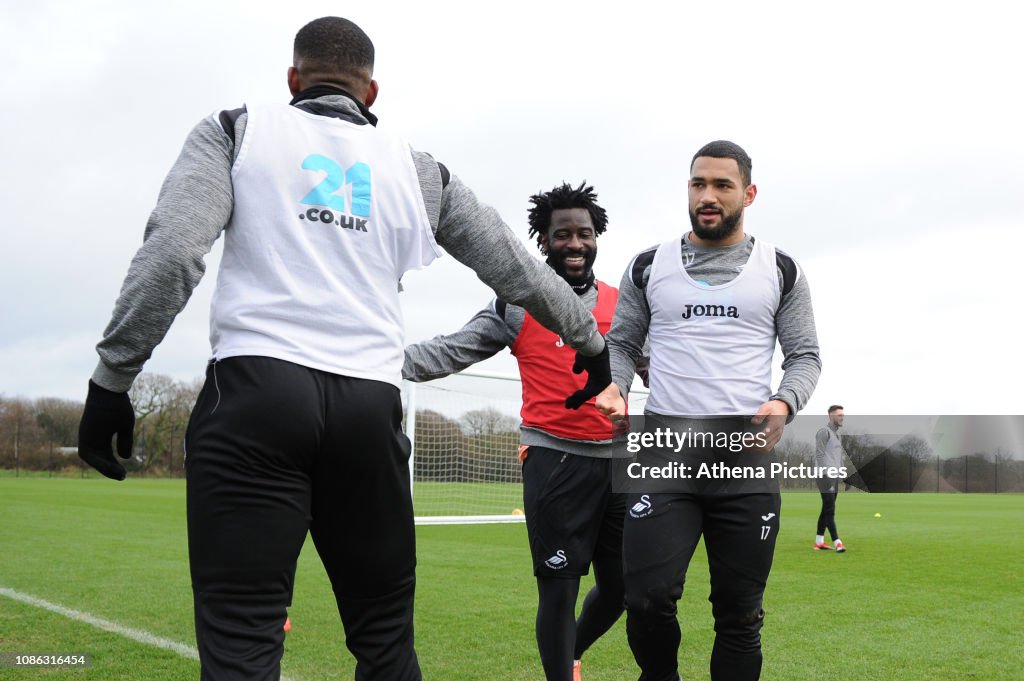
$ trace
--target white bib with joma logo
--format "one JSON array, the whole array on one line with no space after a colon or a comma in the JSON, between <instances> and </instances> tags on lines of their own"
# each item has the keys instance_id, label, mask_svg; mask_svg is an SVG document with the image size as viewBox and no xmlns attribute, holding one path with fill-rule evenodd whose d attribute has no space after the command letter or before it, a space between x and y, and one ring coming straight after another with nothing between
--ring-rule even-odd
<instances>
[{"instance_id":1,"label":"white bib with joma logo","mask_svg":"<svg viewBox=\"0 0 1024 681\"><path fill-rule=\"evenodd\" d=\"M727 416L752 415L771 396L771 365L776 343L775 313L781 300L774 247L757 239L745 267L732 281L716 286L704 285L692 279L683 266L679 242L677 238L660 245L654 257L646 291L651 313L649 331L650 355L650 394L645 410L656 414L686 416Z\"/></svg>"},{"instance_id":2,"label":"white bib with joma logo","mask_svg":"<svg viewBox=\"0 0 1024 681\"><path fill-rule=\"evenodd\" d=\"M438 255L409 146L400 139L369 126L312 114L288 105L249 106L243 140L233 169L234 211L225 232L225 247L211 309L211 342L214 359L244 355L268 356L341 375L384 381L400 386L404 347L402 318L398 298L399 281L406 271L427 265Z\"/></svg>"}]
</instances>

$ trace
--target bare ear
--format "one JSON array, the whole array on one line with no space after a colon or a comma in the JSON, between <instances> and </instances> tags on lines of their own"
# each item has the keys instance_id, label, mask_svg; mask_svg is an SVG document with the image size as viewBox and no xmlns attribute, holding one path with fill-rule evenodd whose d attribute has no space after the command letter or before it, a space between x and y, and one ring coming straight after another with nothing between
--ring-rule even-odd
<instances>
[{"instance_id":1,"label":"bare ear","mask_svg":"<svg viewBox=\"0 0 1024 681\"><path fill-rule=\"evenodd\" d=\"M743 206L746 207L750 206L753 202L756 196L757 192L757 188L755 184L751 184L747 186L744 192L744 197Z\"/></svg>"},{"instance_id":2,"label":"bare ear","mask_svg":"<svg viewBox=\"0 0 1024 681\"><path fill-rule=\"evenodd\" d=\"M379 85L377 81L371 78L364 100L364 103L367 108L370 108L376 100L379 90Z\"/></svg>"},{"instance_id":3,"label":"bare ear","mask_svg":"<svg viewBox=\"0 0 1024 681\"><path fill-rule=\"evenodd\" d=\"M289 89L292 96L297 96L302 89L301 78L298 70L294 66L288 67L287 80Z\"/></svg>"},{"instance_id":4,"label":"bare ear","mask_svg":"<svg viewBox=\"0 0 1024 681\"><path fill-rule=\"evenodd\" d=\"M548 244L549 242L547 234L540 234L537 238L537 242L539 247L542 254L546 256L548 255Z\"/></svg>"}]
</instances>

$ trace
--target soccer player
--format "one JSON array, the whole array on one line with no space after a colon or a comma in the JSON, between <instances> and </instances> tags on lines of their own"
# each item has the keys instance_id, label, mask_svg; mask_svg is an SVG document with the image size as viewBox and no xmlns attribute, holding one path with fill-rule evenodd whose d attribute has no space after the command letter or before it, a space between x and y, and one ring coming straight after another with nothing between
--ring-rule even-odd
<instances>
[{"instance_id":1,"label":"soccer player","mask_svg":"<svg viewBox=\"0 0 1024 681\"><path fill-rule=\"evenodd\" d=\"M835 520L835 509L840 479L823 475L816 478L822 501L822 507L818 518L814 550L831 550L832 546L825 542L824 532L827 528L831 535L836 553L844 553L846 549L837 532ZM831 467L838 468L842 466L843 447L838 431L843 426L844 416L844 408L840 405L831 405L828 410L828 424L816 433L815 465L819 467Z\"/></svg>"},{"instance_id":2,"label":"soccer player","mask_svg":"<svg viewBox=\"0 0 1024 681\"><path fill-rule=\"evenodd\" d=\"M579 679L579 660L590 645L614 624L624 610L621 555L624 497L611 491L612 424L588 402L577 412L566 410L562 394L575 390L580 380L572 371L573 357L560 338L521 307L497 298L458 331L407 347L403 377L417 382L454 374L509 347L518 360L522 386L521 453L526 521L538 588L536 635L541 659L548 681ZM602 333L609 329L617 299L617 289L596 279L592 269L597 253L597 237L606 231L608 219L592 187L583 182L576 189L567 183L530 197L529 230L550 267L566 280L595 318ZM574 611L581 578L593 563L596 583L585 599L579 619L574 622Z\"/></svg>"},{"instance_id":3,"label":"soccer player","mask_svg":"<svg viewBox=\"0 0 1024 681\"><path fill-rule=\"evenodd\" d=\"M127 390L204 273L203 258L223 231L225 243L211 314L212 358L186 434L188 540L198 646L204 681L278 679L285 623L298 554L309 531L331 581L359 680L406 681L421 679L413 644L415 541L408 468L409 442L401 431L400 379L404 345L398 294L402 273L431 263L442 247L471 268L504 299L523 306L575 348L597 381L609 380L606 348L592 315L563 280L535 261L494 211L483 205L448 169L391 134L377 130L370 108L377 95L373 44L357 25L339 17L324 17L299 29L287 78L292 102L222 110L193 128L162 189L98 349L100 360L91 380L80 428L79 455L109 478L124 479L126 470L114 459L110 441L116 432L119 456L131 456L134 416Z\"/></svg>"},{"instance_id":4,"label":"soccer player","mask_svg":"<svg viewBox=\"0 0 1024 681\"><path fill-rule=\"evenodd\" d=\"M607 336L615 382L598 397L597 407L614 418L621 418L634 364L646 337L650 347L650 394L645 410L649 421L667 417L691 417L711 430L756 428L763 440L761 452L772 450L789 415L798 413L810 396L821 369L808 283L793 258L744 230L745 209L753 203L758 190L751 180L751 160L744 150L732 142L716 141L701 148L692 159L688 191L691 231L637 255L624 273L614 322ZM628 639L645 681L678 680L677 650L681 639L676 613L690 559L702 534L708 555L716 636L710 663L711 679L745 681L759 678L761 663L762 598L772 561L780 511L778 485L728 494L730 482L677 491L669 489L630 498L624 526L624 557ZM777 340L783 349L783 376L778 390L771 390L771 362ZM746 451L735 457L765 461L765 453ZM719 461L728 463L733 455L716 450Z\"/></svg>"}]
</instances>

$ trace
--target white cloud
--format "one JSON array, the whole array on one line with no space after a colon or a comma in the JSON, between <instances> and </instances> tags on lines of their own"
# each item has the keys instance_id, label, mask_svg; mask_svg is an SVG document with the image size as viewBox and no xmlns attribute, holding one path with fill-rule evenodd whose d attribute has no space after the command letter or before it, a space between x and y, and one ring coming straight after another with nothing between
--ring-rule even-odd
<instances>
[{"instance_id":1,"label":"white cloud","mask_svg":"<svg viewBox=\"0 0 1024 681\"><path fill-rule=\"evenodd\" d=\"M837 392L858 411L932 409L1002 411L1021 404L1010 384L1022 378L1008 341L1017 330L994 310L1011 305L1022 215L1016 184L1024 145L1015 68L1024 58L1007 5L983 0L966 10L871 2L843 8L811 3L735 3L725 6L528 2L498 8L478 3L363 3L350 15L375 39L381 95L375 108L383 123L444 162L499 211L525 242L527 196L564 180L594 182L612 219L596 267L601 278L616 283L633 253L686 230L685 180L692 151L711 138L733 138L752 152L760 193L748 216L749 231L781 246L805 265L817 303L826 367L818 393L826 403ZM103 327L164 176L190 127L209 112L249 101L283 100L292 35L306 20L351 9L326 1L284 6L240 2L145 4L111 1L87 4L53 1L5 5L0 26L0 57L13 66L1 76L10 100L0 112L0 126L9 132L0 161L0 288L0 392L75 397L96 358L92 349ZM491 297L469 271L449 260L409 277L409 339L452 331ZM215 273L215 256L206 279L146 369L184 377L198 375L207 356L205 316Z\"/></svg>"},{"instance_id":2,"label":"white cloud","mask_svg":"<svg viewBox=\"0 0 1024 681\"><path fill-rule=\"evenodd\" d=\"M1016 387L1024 376L1024 360L1019 350L1021 327L1015 312L1020 279L1018 254L1024 246L1024 235L1017 224L983 226L984 239L975 240L959 230L865 245L852 244L844 252L807 259L803 264L811 286L824 368L819 386L807 411L823 413L829 404L842 403L850 413L896 414L1024 414L1024 400Z\"/></svg>"}]
</instances>

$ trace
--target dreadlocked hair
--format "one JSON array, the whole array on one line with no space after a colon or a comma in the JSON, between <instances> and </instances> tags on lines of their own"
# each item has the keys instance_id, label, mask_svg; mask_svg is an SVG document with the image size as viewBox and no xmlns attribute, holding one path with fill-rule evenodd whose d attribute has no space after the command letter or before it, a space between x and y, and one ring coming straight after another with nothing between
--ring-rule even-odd
<instances>
[{"instance_id":1,"label":"dreadlocked hair","mask_svg":"<svg viewBox=\"0 0 1024 681\"><path fill-rule=\"evenodd\" d=\"M541 237L546 235L551 223L552 211L560 209L582 208L587 210L593 223L595 235L605 233L608 220L606 211L596 203L597 195L592 186L587 186L585 179L578 188L573 188L569 183L564 183L548 192L541 192L530 197L529 202L534 205L528 210L529 235L536 238L538 247L541 248Z\"/></svg>"}]
</instances>

